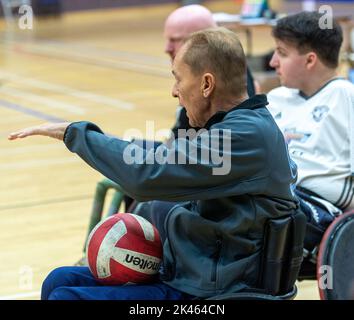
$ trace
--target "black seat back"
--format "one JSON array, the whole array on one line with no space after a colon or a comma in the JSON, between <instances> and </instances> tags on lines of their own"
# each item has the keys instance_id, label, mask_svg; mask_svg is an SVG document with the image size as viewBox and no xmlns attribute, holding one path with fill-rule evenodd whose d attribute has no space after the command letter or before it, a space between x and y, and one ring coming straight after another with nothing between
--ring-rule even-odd
<instances>
[{"instance_id":1,"label":"black seat back","mask_svg":"<svg viewBox=\"0 0 354 320\"><path fill-rule=\"evenodd\" d=\"M294 214L279 218L268 220L266 225L263 255L259 281L259 287L265 290L265 292L274 295L283 295L293 290L300 269L303 256L303 244L305 235L306 221L305 215L298 209Z\"/></svg>"}]
</instances>

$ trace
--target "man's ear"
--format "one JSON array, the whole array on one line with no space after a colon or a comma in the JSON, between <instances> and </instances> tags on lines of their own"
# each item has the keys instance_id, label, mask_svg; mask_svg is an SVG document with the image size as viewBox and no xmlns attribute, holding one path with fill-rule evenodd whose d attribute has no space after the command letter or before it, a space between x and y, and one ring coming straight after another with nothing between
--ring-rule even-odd
<instances>
[{"instance_id":1,"label":"man's ear","mask_svg":"<svg viewBox=\"0 0 354 320\"><path fill-rule=\"evenodd\" d=\"M312 52L307 53L306 56L306 68L309 70L314 69L312 68L316 65L318 58L318 57L316 53L311 51Z\"/></svg>"},{"instance_id":2,"label":"man's ear","mask_svg":"<svg viewBox=\"0 0 354 320\"><path fill-rule=\"evenodd\" d=\"M206 98L210 96L214 90L215 88L215 77L213 74L209 73L205 73L202 78L201 87L201 91L204 98Z\"/></svg>"}]
</instances>

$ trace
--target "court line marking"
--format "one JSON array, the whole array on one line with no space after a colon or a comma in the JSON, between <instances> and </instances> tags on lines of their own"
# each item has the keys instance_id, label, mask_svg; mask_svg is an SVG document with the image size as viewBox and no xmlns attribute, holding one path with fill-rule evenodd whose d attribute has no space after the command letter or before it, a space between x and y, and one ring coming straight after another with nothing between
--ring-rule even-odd
<instances>
[{"instance_id":1,"label":"court line marking","mask_svg":"<svg viewBox=\"0 0 354 320\"><path fill-rule=\"evenodd\" d=\"M0 296L0 300L15 300L23 298L37 297L39 298L41 292L39 291L31 291L33 292L19 293L11 295Z\"/></svg>"},{"instance_id":2,"label":"court line marking","mask_svg":"<svg viewBox=\"0 0 354 320\"><path fill-rule=\"evenodd\" d=\"M82 160L78 157L73 155L72 157L66 157L51 159L38 159L30 161L25 161L8 163L0 164L0 171L2 170L21 169L25 169L39 167L45 167L49 165L58 165L72 163L82 163Z\"/></svg>"},{"instance_id":3,"label":"court line marking","mask_svg":"<svg viewBox=\"0 0 354 320\"><path fill-rule=\"evenodd\" d=\"M1 114L0 123L0 127L3 128L5 127L2 124L8 125L7 126L11 124L20 122L24 123L25 121L23 117L19 117L19 116L17 113L12 115L6 114ZM6 131L1 131L4 132Z\"/></svg>"},{"instance_id":4,"label":"court line marking","mask_svg":"<svg viewBox=\"0 0 354 320\"><path fill-rule=\"evenodd\" d=\"M98 46L85 43L70 42L66 42L55 40L45 41L47 40L36 41L36 45L46 48L51 47L55 49L56 51L63 48L72 50L75 49L75 52L94 53L93 56L99 57L118 58L135 62L136 64L140 63L144 65L156 66L158 68L170 68L170 62L167 56L162 57L131 51L124 51L111 48L103 47Z\"/></svg>"},{"instance_id":5,"label":"court line marking","mask_svg":"<svg viewBox=\"0 0 354 320\"><path fill-rule=\"evenodd\" d=\"M58 150L63 150L63 145L59 143L55 143L53 144L45 144L25 146L13 146L10 148L1 150L1 155L4 156L8 156L22 154L32 154L36 152L41 152L49 150L57 149Z\"/></svg>"},{"instance_id":6,"label":"court line marking","mask_svg":"<svg viewBox=\"0 0 354 320\"><path fill-rule=\"evenodd\" d=\"M4 107L33 117L51 122L66 122L66 120L61 118L44 113L30 108L26 107L1 99L0 100L0 107Z\"/></svg>"},{"instance_id":7,"label":"court line marking","mask_svg":"<svg viewBox=\"0 0 354 320\"><path fill-rule=\"evenodd\" d=\"M96 94L85 91L79 90L74 89L63 85L55 84L31 78L26 77L26 76L4 71L0 71L0 77L6 80L10 80L19 83L26 84L30 86L66 95L72 96L78 98L87 100L91 102L95 102L100 104L104 104L116 108L130 111L135 109L135 105L132 103L117 99L110 98Z\"/></svg>"},{"instance_id":8,"label":"court line marking","mask_svg":"<svg viewBox=\"0 0 354 320\"><path fill-rule=\"evenodd\" d=\"M92 197L92 194L82 194L84 195L70 196L72 197L66 196L68 197L55 198L51 198L39 201L25 202L14 203L7 205L0 205L0 211L16 209L22 208L26 208L55 204L60 204L70 202L74 202L78 201L89 200L91 201Z\"/></svg>"},{"instance_id":9,"label":"court line marking","mask_svg":"<svg viewBox=\"0 0 354 320\"><path fill-rule=\"evenodd\" d=\"M7 87L3 87L1 88L0 89L0 93L2 93L16 98L21 97L21 99L27 100L28 101L45 105L50 108L55 109L60 109L70 113L81 115L85 114L86 112L83 108L70 104L65 103L60 101L56 101L53 99L41 96L26 92L25 91Z\"/></svg>"},{"instance_id":10,"label":"court line marking","mask_svg":"<svg viewBox=\"0 0 354 320\"><path fill-rule=\"evenodd\" d=\"M31 45L24 46L17 45L15 51L20 53L29 54L68 61L88 65L95 65L100 67L115 68L120 70L133 71L139 73L166 78L171 78L172 76L169 70L166 66L160 66L145 64L139 62L131 61L117 61L109 58L105 60L101 57L94 56L90 55L86 52L83 53L78 51L72 52L60 52L58 49L54 50L50 48L44 48L39 45Z\"/></svg>"},{"instance_id":11,"label":"court line marking","mask_svg":"<svg viewBox=\"0 0 354 320\"><path fill-rule=\"evenodd\" d=\"M167 55L159 56L133 51L127 51L119 50L109 47L93 45L86 42L81 42L53 40L36 40L35 42L25 43L27 38L17 35L16 39L6 39L4 38L0 39L0 45L7 47L12 46L13 51L20 51L24 48L33 48L41 50L51 48L55 53L59 50L68 50L76 52L89 53L96 58L100 58L104 57L131 61L137 64L156 66L156 68L168 68L171 64Z\"/></svg>"}]
</instances>

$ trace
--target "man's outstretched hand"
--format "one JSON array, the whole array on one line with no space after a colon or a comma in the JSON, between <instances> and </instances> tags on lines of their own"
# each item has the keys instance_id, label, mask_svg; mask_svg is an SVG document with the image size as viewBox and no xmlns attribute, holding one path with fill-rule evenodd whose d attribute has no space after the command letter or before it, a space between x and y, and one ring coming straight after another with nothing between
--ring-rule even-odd
<instances>
[{"instance_id":1,"label":"man's outstretched hand","mask_svg":"<svg viewBox=\"0 0 354 320\"><path fill-rule=\"evenodd\" d=\"M60 139L58 140L63 140L65 131L66 129L70 124L70 122L65 122L63 123L46 123L41 125L25 128L12 133L8 136L9 141L10 140L14 140L20 138L24 138L29 136L38 135L47 136L53 138Z\"/></svg>"}]
</instances>

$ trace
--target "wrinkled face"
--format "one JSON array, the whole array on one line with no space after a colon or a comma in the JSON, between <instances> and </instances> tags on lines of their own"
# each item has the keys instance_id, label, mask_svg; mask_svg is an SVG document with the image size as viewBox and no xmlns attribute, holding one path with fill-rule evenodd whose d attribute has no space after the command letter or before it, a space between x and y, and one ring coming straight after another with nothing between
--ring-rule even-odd
<instances>
[{"instance_id":1,"label":"wrinkled face","mask_svg":"<svg viewBox=\"0 0 354 320\"><path fill-rule=\"evenodd\" d=\"M281 84L289 88L296 88L301 89L306 76L307 68L306 70L307 54L300 54L297 48L289 44L278 39L275 39L276 44L276 48L274 53L270 62L270 66L276 69L277 75L279 76Z\"/></svg>"},{"instance_id":2,"label":"wrinkled face","mask_svg":"<svg viewBox=\"0 0 354 320\"><path fill-rule=\"evenodd\" d=\"M183 40L188 36L190 32L186 28L182 26L177 23L170 22L166 22L166 23L164 31L164 35L166 43L165 46L165 53L167 53L170 57L172 61L173 61L178 51L181 47L183 44Z\"/></svg>"},{"instance_id":3,"label":"wrinkled face","mask_svg":"<svg viewBox=\"0 0 354 320\"><path fill-rule=\"evenodd\" d=\"M172 94L175 97L179 99L179 104L185 107L186 109L189 120L189 124L193 127L203 127L208 119L206 111L207 103L206 99L202 96L202 80L203 76L197 76L193 74L189 66L183 60L183 56L186 50L186 46L184 44L178 52L173 62L172 71L175 78L175 83L173 87Z\"/></svg>"}]
</instances>

